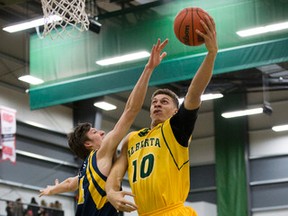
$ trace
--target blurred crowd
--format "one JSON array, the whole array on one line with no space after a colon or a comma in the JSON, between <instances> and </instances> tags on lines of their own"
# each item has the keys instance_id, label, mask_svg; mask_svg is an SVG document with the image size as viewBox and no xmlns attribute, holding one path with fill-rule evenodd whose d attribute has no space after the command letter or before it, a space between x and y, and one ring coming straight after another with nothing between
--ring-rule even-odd
<instances>
[{"instance_id":1,"label":"blurred crowd","mask_svg":"<svg viewBox=\"0 0 288 216\"><path fill-rule=\"evenodd\" d=\"M6 209L7 216L64 216L64 212L62 209L62 205L57 199L55 202L51 203L48 205L45 200L41 200L41 204L38 204L35 198L36 197L32 197L30 203L26 205L27 207L25 208L23 203L22 202L21 198L17 198L15 202L11 201L6 201Z\"/></svg>"}]
</instances>

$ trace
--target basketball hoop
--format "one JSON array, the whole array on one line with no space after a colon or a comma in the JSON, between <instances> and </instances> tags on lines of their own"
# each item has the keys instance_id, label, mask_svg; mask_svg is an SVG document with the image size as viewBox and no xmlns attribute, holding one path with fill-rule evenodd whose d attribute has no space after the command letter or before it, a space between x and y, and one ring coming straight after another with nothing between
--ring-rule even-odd
<instances>
[{"instance_id":1,"label":"basketball hoop","mask_svg":"<svg viewBox=\"0 0 288 216\"><path fill-rule=\"evenodd\" d=\"M85 0L41 0L44 17L44 29L42 35L39 31L39 29L37 29L38 36L41 38L47 37L45 36L50 35L52 39L59 37L63 37L65 34L71 37L75 36L74 31L77 30L77 32L82 32L89 29L89 21L88 16L85 11Z\"/></svg>"}]
</instances>

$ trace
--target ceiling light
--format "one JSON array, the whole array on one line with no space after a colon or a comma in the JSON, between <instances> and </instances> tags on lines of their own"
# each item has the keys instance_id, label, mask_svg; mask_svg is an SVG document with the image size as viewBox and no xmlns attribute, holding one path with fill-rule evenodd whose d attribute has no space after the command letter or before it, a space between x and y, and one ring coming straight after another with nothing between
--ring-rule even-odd
<instances>
[{"instance_id":1,"label":"ceiling light","mask_svg":"<svg viewBox=\"0 0 288 216\"><path fill-rule=\"evenodd\" d=\"M18 78L18 79L22 81L26 82L33 85L37 85L42 83L45 82L41 79L34 77L30 75L25 75Z\"/></svg>"},{"instance_id":2,"label":"ceiling light","mask_svg":"<svg viewBox=\"0 0 288 216\"><path fill-rule=\"evenodd\" d=\"M214 93L216 94L209 93L211 94L205 94L201 95L201 101L212 100L213 99L222 98L223 96L223 94L219 93Z\"/></svg>"},{"instance_id":3,"label":"ceiling light","mask_svg":"<svg viewBox=\"0 0 288 216\"><path fill-rule=\"evenodd\" d=\"M272 130L276 132L287 131L288 129L288 124L284 125L280 125L274 126L273 125Z\"/></svg>"},{"instance_id":4,"label":"ceiling light","mask_svg":"<svg viewBox=\"0 0 288 216\"><path fill-rule=\"evenodd\" d=\"M263 113L263 107L259 108L256 108L243 110L228 112L222 113L221 116L225 118L231 118L243 116L258 114Z\"/></svg>"},{"instance_id":5,"label":"ceiling light","mask_svg":"<svg viewBox=\"0 0 288 216\"><path fill-rule=\"evenodd\" d=\"M95 101L94 106L97 107L106 111L115 110L117 107L115 105L102 101L100 102L96 102Z\"/></svg>"},{"instance_id":6,"label":"ceiling light","mask_svg":"<svg viewBox=\"0 0 288 216\"><path fill-rule=\"evenodd\" d=\"M222 98L223 96L223 94L219 93L208 93L210 94L205 94L201 95L201 101L211 100L213 99ZM183 98L179 98L179 104L183 104L182 103L184 100L184 96Z\"/></svg>"},{"instance_id":7,"label":"ceiling light","mask_svg":"<svg viewBox=\"0 0 288 216\"><path fill-rule=\"evenodd\" d=\"M288 22L282 22L284 23L280 23L268 25L260 27L253 28L249 29L243 30L236 32L240 37L246 37L255 35L262 34L270 32L278 31L286 29L288 29Z\"/></svg>"},{"instance_id":8,"label":"ceiling light","mask_svg":"<svg viewBox=\"0 0 288 216\"><path fill-rule=\"evenodd\" d=\"M46 129L51 129L46 126L42 124L32 121L28 121L30 120L26 121L23 121L27 124L35 127Z\"/></svg>"},{"instance_id":9,"label":"ceiling light","mask_svg":"<svg viewBox=\"0 0 288 216\"><path fill-rule=\"evenodd\" d=\"M110 59L105 59L97 61L96 60L96 64L103 66L114 64L130 61L131 61L148 57L150 56L150 53L146 51L141 51L139 52L133 53L121 56L109 58Z\"/></svg>"},{"instance_id":10,"label":"ceiling light","mask_svg":"<svg viewBox=\"0 0 288 216\"><path fill-rule=\"evenodd\" d=\"M263 107L247 109L246 110L242 110L227 112L221 114L222 117L227 118L231 118L244 116L258 114L264 113L268 115L271 115L273 110L272 111L272 107L267 103L264 103Z\"/></svg>"},{"instance_id":11,"label":"ceiling light","mask_svg":"<svg viewBox=\"0 0 288 216\"><path fill-rule=\"evenodd\" d=\"M28 29L44 25L46 23L51 23L53 22L62 20L62 18L60 16L54 15L44 19L46 18L41 18L33 20L28 21L23 23L19 23L14 25L8 26L3 28L3 30L7 32L12 33Z\"/></svg>"}]
</instances>

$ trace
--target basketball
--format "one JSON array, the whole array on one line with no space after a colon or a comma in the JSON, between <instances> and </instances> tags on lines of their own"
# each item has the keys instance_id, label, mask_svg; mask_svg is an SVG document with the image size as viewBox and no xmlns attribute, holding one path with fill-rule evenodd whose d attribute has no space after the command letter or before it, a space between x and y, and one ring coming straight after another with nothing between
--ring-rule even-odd
<instances>
[{"instance_id":1,"label":"basketball","mask_svg":"<svg viewBox=\"0 0 288 216\"><path fill-rule=\"evenodd\" d=\"M196 7L188 7L190 8L185 8L179 12L176 16L174 20L174 31L175 35L181 43L182 43L189 46L198 46L204 43L204 38L199 35L196 33L196 29L204 33L206 33L200 22L201 19L206 23L205 15L212 19L210 15L204 10L200 8Z\"/></svg>"}]
</instances>

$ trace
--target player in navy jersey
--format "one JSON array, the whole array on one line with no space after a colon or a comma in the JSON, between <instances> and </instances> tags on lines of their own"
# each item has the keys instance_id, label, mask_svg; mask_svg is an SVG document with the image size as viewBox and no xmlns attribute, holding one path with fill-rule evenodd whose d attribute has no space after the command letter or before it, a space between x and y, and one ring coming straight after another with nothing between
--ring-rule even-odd
<instances>
[{"instance_id":1,"label":"player in navy jersey","mask_svg":"<svg viewBox=\"0 0 288 216\"><path fill-rule=\"evenodd\" d=\"M84 160L80 171L78 180L76 185L76 177L74 177L67 179L63 182L52 187L50 191L65 192L69 192L64 189L74 189L78 187L79 194L78 199L78 203L76 212L76 216L110 216L117 215L117 211L107 200L105 189L106 180L110 172L114 155L118 145L128 131L135 118L142 106L147 91L149 80L154 70L166 55L166 52L162 52L162 51L169 41L167 39L161 43L159 38L157 42L153 47L151 51L151 55L139 79L129 97L122 115L112 130L105 136L105 133L92 127L89 123L79 124L68 136L68 141L70 149L80 158ZM48 195L49 191L49 186L46 190L42 190L41 195Z\"/></svg>"}]
</instances>

